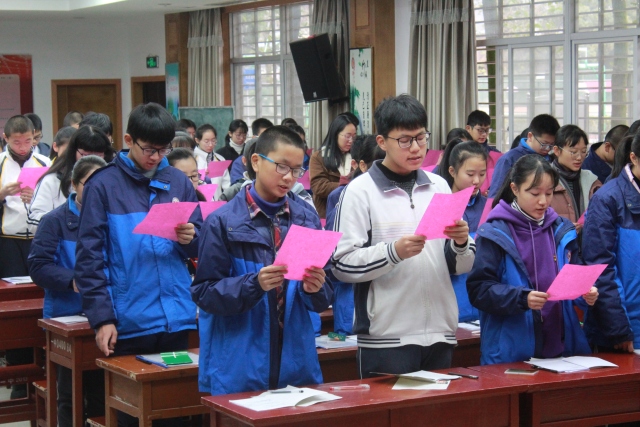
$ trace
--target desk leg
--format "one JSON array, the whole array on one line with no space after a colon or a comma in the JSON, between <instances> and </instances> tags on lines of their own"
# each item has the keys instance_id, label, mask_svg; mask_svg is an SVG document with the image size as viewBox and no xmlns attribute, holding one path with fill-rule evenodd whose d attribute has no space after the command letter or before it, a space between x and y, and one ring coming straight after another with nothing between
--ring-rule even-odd
<instances>
[{"instance_id":1,"label":"desk leg","mask_svg":"<svg viewBox=\"0 0 640 427\"><path fill-rule=\"evenodd\" d=\"M82 369L79 365L77 356L74 351L72 362L72 393L73 415L73 427L84 427L83 418L84 407L83 390L83 374Z\"/></svg>"},{"instance_id":2,"label":"desk leg","mask_svg":"<svg viewBox=\"0 0 640 427\"><path fill-rule=\"evenodd\" d=\"M117 411L110 406L110 375L109 371L104 370L105 380L105 427L117 427Z\"/></svg>"},{"instance_id":3,"label":"desk leg","mask_svg":"<svg viewBox=\"0 0 640 427\"><path fill-rule=\"evenodd\" d=\"M51 355L51 332L46 330L46 363L47 385L46 410L47 423L49 427L57 427L57 366L51 360L50 353Z\"/></svg>"}]
</instances>

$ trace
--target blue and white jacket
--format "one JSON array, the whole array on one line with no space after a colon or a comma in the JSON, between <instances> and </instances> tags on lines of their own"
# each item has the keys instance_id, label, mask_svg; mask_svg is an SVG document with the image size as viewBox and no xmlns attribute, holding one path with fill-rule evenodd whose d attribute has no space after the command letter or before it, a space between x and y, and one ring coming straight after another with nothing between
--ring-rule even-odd
<instances>
[{"instance_id":1,"label":"blue and white jacket","mask_svg":"<svg viewBox=\"0 0 640 427\"><path fill-rule=\"evenodd\" d=\"M540 312L529 310L527 303L527 295L534 287L506 222L501 220L494 220L481 225L477 233L477 253L473 268L468 278L467 287L470 301L480 312L481 338L481 365L503 363L528 360L542 348L542 340L535 330L542 330L535 325L540 322ZM574 309L574 303L584 307L584 301L581 297L573 301L562 301L564 325L564 356L579 354L587 354L591 351ZM558 270L571 261L577 261L577 236L572 222L559 216L553 225L557 255Z\"/></svg>"},{"instance_id":2,"label":"blue and white jacket","mask_svg":"<svg viewBox=\"0 0 640 427\"><path fill-rule=\"evenodd\" d=\"M126 151L121 151L112 163L94 173L85 183L78 235L76 267L76 284L82 295L84 311L93 329L108 323L114 323L121 339L163 332L171 333L196 328L196 306L191 300L189 292L191 281L185 260L197 256L198 232L202 221L199 207L189 220L196 226L196 237L187 245L151 235L133 234L134 227L142 221L154 204L186 201L197 202L195 190L185 174L169 165L165 158L161 161L154 177L150 180L137 170Z\"/></svg>"},{"instance_id":3,"label":"blue and white jacket","mask_svg":"<svg viewBox=\"0 0 640 427\"><path fill-rule=\"evenodd\" d=\"M640 330L640 246L640 191L632 176L628 164L619 176L611 180L596 192L590 202L583 232L583 256L586 264L604 264L608 266L595 284L600 295L594 306L589 309L585 321L585 331L591 343L599 346L610 347L625 341L633 341L635 348L640 348L640 335L634 332Z\"/></svg>"},{"instance_id":4,"label":"blue and white jacket","mask_svg":"<svg viewBox=\"0 0 640 427\"><path fill-rule=\"evenodd\" d=\"M251 220L246 198L247 186L238 195L207 218L200 237L199 264L191 292L193 299L201 309L199 313L200 353L199 390L216 395L294 385L316 384L323 382L318 360L313 327L307 310L320 312L328 308L332 295L332 289L328 279L319 293L307 294L299 281L285 281L285 317L281 352L277 345L279 330L276 309L276 290L263 291L258 281L258 274L261 268L272 264L276 257L271 234L271 220L261 213ZM289 224L281 223L282 240L292 224L321 230L318 214L305 202L294 196L289 198Z\"/></svg>"},{"instance_id":5,"label":"blue and white jacket","mask_svg":"<svg viewBox=\"0 0 640 427\"><path fill-rule=\"evenodd\" d=\"M73 193L65 203L43 216L31 245L28 259L29 273L36 284L45 290L43 313L44 318L74 315L82 313L82 300L80 294L73 290L76 244L78 230L79 214L75 201L75 193Z\"/></svg>"},{"instance_id":6,"label":"blue and white jacket","mask_svg":"<svg viewBox=\"0 0 640 427\"><path fill-rule=\"evenodd\" d=\"M517 160L526 155L531 154L538 154L527 143L527 138L522 138L520 145L508 151L498 159L493 173L488 195L491 198L495 198L503 183L509 174L512 167L516 162ZM549 156L542 156L546 159L549 160Z\"/></svg>"}]
</instances>

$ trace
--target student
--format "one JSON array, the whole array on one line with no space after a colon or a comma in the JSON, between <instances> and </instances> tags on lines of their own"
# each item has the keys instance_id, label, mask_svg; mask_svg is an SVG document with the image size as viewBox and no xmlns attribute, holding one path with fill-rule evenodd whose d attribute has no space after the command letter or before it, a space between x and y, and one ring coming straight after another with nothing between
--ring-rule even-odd
<instances>
[{"instance_id":1,"label":"student","mask_svg":"<svg viewBox=\"0 0 640 427\"><path fill-rule=\"evenodd\" d=\"M604 183L607 178L611 173L614 162L616 149L622 139L630 129L625 125L618 125L609 130L605 136L604 142L599 142L591 146L588 157L584 161L582 165L582 169L588 170L594 173L600 182Z\"/></svg>"},{"instance_id":2,"label":"student","mask_svg":"<svg viewBox=\"0 0 640 427\"><path fill-rule=\"evenodd\" d=\"M251 126L253 137L249 140L245 142L245 150L249 143L254 143L262 132L267 129L273 126L272 122L265 118L258 118L252 122ZM230 173L230 182L233 183L243 178L244 173L246 170L244 163L243 156L239 156L238 158L234 160L231 166Z\"/></svg>"},{"instance_id":3,"label":"student","mask_svg":"<svg viewBox=\"0 0 640 427\"><path fill-rule=\"evenodd\" d=\"M473 264L475 246L469 237L467 223L461 220L444 231L450 239L425 240L424 236L413 235L434 193L451 193L447 183L438 176L420 170L429 138L425 108L409 94L383 99L374 112L378 144L386 153L385 160L374 162L367 173L352 181L346 188L338 205L334 229L344 233L333 256L333 274L340 280L354 283L354 302L355 306L354 333L358 334L358 360L360 377L370 377L372 372L405 373L423 369L437 369L450 367L458 319L457 306L449 275L467 273Z\"/></svg>"},{"instance_id":4,"label":"student","mask_svg":"<svg viewBox=\"0 0 640 427\"><path fill-rule=\"evenodd\" d=\"M72 127L76 129L78 129L82 120L83 120L84 116L83 114L77 111L69 111L65 116L63 120L63 127Z\"/></svg>"},{"instance_id":5,"label":"student","mask_svg":"<svg viewBox=\"0 0 640 427\"><path fill-rule=\"evenodd\" d=\"M200 352L199 389L215 395L245 391L281 388L290 385L321 384L322 376L318 361L313 330L307 310L321 312L328 307L332 291L323 269L316 267L307 270L303 281L285 280L286 266L272 266L275 255L292 224L321 230L318 216L303 202L287 195L292 186L304 172L302 168L304 150L302 141L296 133L283 126L273 126L261 135L251 158L252 166L256 173L256 180L231 201L210 215L203 226L199 252L200 264L190 291L199 308Z\"/></svg>"},{"instance_id":6,"label":"student","mask_svg":"<svg viewBox=\"0 0 640 427\"><path fill-rule=\"evenodd\" d=\"M560 127L557 121L553 116L546 114L542 114L535 117L530 124L526 139L522 138L519 146L510 150L501 157L496 164L489 190L488 197L495 198L502 185L503 182L507 177L511 168L520 157L529 154L537 154L549 161L549 154L552 149L555 142L555 135Z\"/></svg>"},{"instance_id":7,"label":"student","mask_svg":"<svg viewBox=\"0 0 640 427\"><path fill-rule=\"evenodd\" d=\"M193 186L199 201L207 201L205 197L198 189L201 181L195 156L191 151L183 147L179 147L173 149L166 157L170 165L183 172L190 180Z\"/></svg>"},{"instance_id":8,"label":"student","mask_svg":"<svg viewBox=\"0 0 640 427\"><path fill-rule=\"evenodd\" d=\"M483 147L473 141L467 142L459 138L449 141L443 156L443 160L441 164L442 176L450 187L452 194L473 186L474 190L463 216L469 227L469 233L474 239L479 225L487 200L481 193L480 189L485 180L487 171L487 153ZM457 302L459 315L458 322L467 322L479 320L478 310L470 304L466 288L467 274L450 275Z\"/></svg>"},{"instance_id":9,"label":"student","mask_svg":"<svg viewBox=\"0 0 640 427\"><path fill-rule=\"evenodd\" d=\"M298 125L295 119L291 118L284 118L281 122L280 124L283 126L296 125Z\"/></svg>"},{"instance_id":10,"label":"student","mask_svg":"<svg viewBox=\"0 0 640 427\"><path fill-rule=\"evenodd\" d=\"M217 141L217 131L211 124L205 124L197 128L195 140L198 146L193 150L197 161L198 170L207 169L209 163L212 162L224 161L226 159L221 154L214 152ZM216 184L218 187L214 195L214 199L218 200L225 189L229 187L230 183L230 178L229 167L224 172L222 176L216 177L208 177L211 184Z\"/></svg>"},{"instance_id":11,"label":"student","mask_svg":"<svg viewBox=\"0 0 640 427\"><path fill-rule=\"evenodd\" d=\"M175 122L169 113L158 104L148 103L134 108L130 115L124 140L129 150L121 151L113 162L95 173L85 183L78 235L75 272L77 286L83 298L83 308L91 327L96 330L96 343L104 356L153 353L187 349L188 331L196 328L196 308L188 295L191 279L184 260L197 254L197 230L200 226L201 216L197 207L189 222L176 227L176 242L155 236L132 233L135 226L142 221L153 204L176 202L197 202L195 190L184 173L170 166L164 156L172 150L170 143L175 134ZM121 415L118 420L132 418Z\"/></svg>"},{"instance_id":12,"label":"student","mask_svg":"<svg viewBox=\"0 0 640 427\"><path fill-rule=\"evenodd\" d=\"M194 139L190 135L190 134L184 131L176 131L174 138L171 143L174 148L181 148L179 147L185 148L189 150L193 153L197 145Z\"/></svg>"},{"instance_id":13,"label":"student","mask_svg":"<svg viewBox=\"0 0 640 427\"><path fill-rule=\"evenodd\" d=\"M324 140L321 149L311 155L309 167L311 188L313 196L314 204L321 218L326 218L326 207L328 195L339 186L348 183L348 177L351 170L351 156L350 152L352 144L356 136L356 126L348 116L341 114L334 119Z\"/></svg>"},{"instance_id":14,"label":"student","mask_svg":"<svg viewBox=\"0 0 640 427\"><path fill-rule=\"evenodd\" d=\"M80 127L87 125L95 127L101 130L108 138L112 145L111 149L106 152L104 158L107 163L111 162L115 158L116 152L113 146L113 126L111 121L108 115L102 113L88 112L80 123Z\"/></svg>"},{"instance_id":15,"label":"student","mask_svg":"<svg viewBox=\"0 0 640 427\"><path fill-rule=\"evenodd\" d=\"M310 159L309 150L306 141L306 134L303 128L300 126L296 124L287 124L289 125L285 125L288 127L298 134L302 139L305 145L305 149L304 162L303 166L307 171L309 168Z\"/></svg>"},{"instance_id":16,"label":"student","mask_svg":"<svg viewBox=\"0 0 640 427\"><path fill-rule=\"evenodd\" d=\"M474 141L469 132L462 128L454 128L449 131L446 138L446 142L443 148L445 151L449 143L453 140L458 139L465 142L468 141ZM443 176L440 172L440 165L444 156L444 152L440 154L440 155L436 165L433 169L432 173ZM444 176L449 176L449 174L445 172Z\"/></svg>"},{"instance_id":17,"label":"student","mask_svg":"<svg viewBox=\"0 0 640 427\"><path fill-rule=\"evenodd\" d=\"M177 123L176 128L179 129L184 129L185 132L189 134L191 138L195 138L197 125L192 120L184 118L181 118Z\"/></svg>"},{"instance_id":18,"label":"student","mask_svg":"<svg viewBox=\"0 0 640 427\"><path fill-rule=\"evenodd\" d=\"M638 131L639 129L640 131L640 120L635 120L631 125L629 128L627 135L635 136Z\"/></svg>"},{"instance_id":19,"label":"student","mask_svg":"<svg viewBox=\"0 0 640 427\"><path fill-rule=\"evenodd\" d=\"M492 131L491 126L491 118L485 111L475 110L469 114L465 128L475 142L479 143L485 150L487 154L491 151L500 152L496 148L489 145L488 140L489 135Z\"/></svg>"},{"instance_id":20,"label":"student","mask_svg":"<svg viewBox=\"0 0 640 427\"><path fill-rule=\"evenodd\" d=\"M33 141L34 153L37 154L48 157L50 153L50 146L41 140L43 136L42 127L42 122L39 116L34 113L29 113L24 115L33 123L35 131Z\"/></svg>"},{"instance_id":21,"label":"student","mask_svg":"<svg viewBox=\"0 0 640 427\"><path fill-rule=\"evenodd\" d=\"M230 122L228 133L225 137L225 141L226 145L215 152L221 155L224 159L233 161L243 154L243 151L248 131L248 126L242 119L237 119Z\"/></svg>"},{"instance_id":22,"label":"student","mask_svg":"<svg viewBox=\"0 0 640 427\"><path fill-rule=\"evenodd\" d=\"M86 156L92 155L104 158L111 149L111 144L106 135L97 128L88 125L84 125L73 134L67 151L40 179L36 187L28 213L28 223L38 227L41 217L66 202L72 187L71 177L73 168L77 161Z\"/></svg>"},{"instance_id":23,"label":"student","mask_svg":"<svg viewBox=\"0 0 640 427\"><path fill-rule=\"evenodd\" d=\"M82 301L75 284L74 277L75 255L79 216L82 204L82 196L84 184L94 171L107 165L105 161L97 156L82 157L74 166L71 177L72 192L67 202L43 216L41 224L35 235L28 258L30 275L36 284L45 290L43 317L46 319L54 317L76 315L82 313ZM83 373L83 380L86 406L84 412L85 418L104 414L104 395L103 374L98 371L88 371ZM57 386L58 400L58 427L71 427L73 418L72 403L72 378L71 370L58 364Z\"/></svg>"},{"instance_id":24,"label":"student","mask_svg":"<svg viewBox=\"0 0 640 427\"><path fill-rule=\"evenodd\" d=\"M577 221L588 208L591 197L602 185L595 174L586 169L581 169L583 162L589 158L588 137L577 125L565 125L560 128L555 136L554 155L552 166L559 175L558 184L554 190L550 205L558 215L568 219L573 223L578 233L582 231L582 225Z\"/></svg>"},{"instance_id":25,"label":"student","mask_svg":"<svg viewBox=\"0 0 640 427\"><path fill-rule=\"evenodd\" d=\"M549 206L558 180L558 174L542 156L532 154L523 156L515 163L497 196L487 222L480 227L477 233L477 257L467 281L469 299L473 306L480 310L481 339L481 365L529 360L530 357L547 358L591 353L573 305L594 304L599 293L596 288L574 301L548 301L547 290L564 264L578 261L577 235L571 221L561 217Z\"/></svg>"},{"instance_id":26,"label":"student","mask_svg":"<svg viewBox=\"0 0 640 427\"><path fill-rule=\"evenodd\" d=\"M53 164L58 157L62 156L73 134L77 129L77 128L71 126L67 126L62 128L57 132L52 144L52 148L50 154L51 163Z\"/></svg>"},{"instance_id":27,"label":"student","mask_svg":"<svg viewBox=\"0 0 640 427\"><path fill-rule=\"evenodd\" d=\"M626 164L620 174L613 178L598 191L591 200L586 218L583 234L583 254L586 264L604 264L608 266L595 284L602 295L586 316L585 330L590 343L600 351L618 350L631 353L640 346L640 311L638 307L638 292L640 288L638 256L638 237L640 228L640 135L623 139L616 151L625 151L629 153L630 163Z\"/></svg>"}]
</instances>

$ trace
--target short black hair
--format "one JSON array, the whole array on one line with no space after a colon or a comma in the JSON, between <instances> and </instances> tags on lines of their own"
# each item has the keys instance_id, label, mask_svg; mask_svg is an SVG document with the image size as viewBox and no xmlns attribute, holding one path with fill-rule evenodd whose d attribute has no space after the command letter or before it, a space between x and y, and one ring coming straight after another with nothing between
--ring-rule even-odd
<instances>
[{"instance_id":1,"label":"short black hair","mask_svg":"<svg viewBox=\"0 0 640 427\"><path fill-rule=\"evenodd\" d=\"M473 141L473 139L469 132L466 129L462 128L452 128L448 133L446 137L445 147L451 140L458 138L463 139L469 141Z\"/></svg>"},{"instance_id":2,"label":"short black hair","mask_svg":"<svg viewBox=\"0 0 640 427\"><path fill-rule=\"evenodd\" d=\"M559 129L555 135L555 146L560 148L569 147L573 147L579 143L582 138L587 146L589 143L588 137L584 131L576 125L569 124L563 126Z\"/></svg>"},{"instance_id":3,"label":"short black hair","mask_svg":"<svg viewBox=\"0 0 640 427\"><path fill-rule=\"evenodd\" d=\"M297 123L295 119L288 117L290 118L284 118L281 122L280 124L284 126L287 125L292 124L297 125Z\"/></svg>"},{"instance_id":4,"label":"short black hair","mask_svg":"<svg viewBox=\"0 0 640 427\"><path fill-rule=\"evenodd\" d=\"M196 129L195 138L199 140L202 139L204 133L208 131L212 131L213 132L215 137L217 138L217 131L213 125L209 124L204 124L202 125Z\"/></svg>"},{"instance_id":5,"label":"short black hair","mask_svg":"<svg viewBox=\"0 0 640 427\"><path fill-rule=\"evenodd\" d=\"M187 148L182 147L178 147L173 149L170 153L166 155L167 160L171 166L174 166L175 162L182 160L189 159L193 159L197 166L197 161L195 156L192 151Z\"/></svg>"},{"instance_id":6,"label":"short black hair","mask_svg":"<svg viewBox=\"0 0 640 427\"><path fill-rule=\"evenodd\" d=\"M84 116L83 114L77 111L69 111L65 116L63 120L63 127L66 127L71 126L75 124L78 124L83 120Z\"/></svg>"},{"instance_id":7,"label":"short black hair","mask_svg":"<svg viewBox=\"0 0 640 427\"><path fill-rule=\"evenodd\" d=\"M251 125L252 133L254 135L258 135L260 129L265 129L269 128L273 126L273 123L269 120L265 118L259 118L255 120L254 120Z\"/></svg>"},{"instance_id":8,"label":"short black hair","mask_svg":"<svg viewBox=\"0 0 640 427\"><path fill-rule=\"evenodd\" d=\"M391 130L396 129L416 130L422 127L427 128L427 115L424 106L415 98L407 94L403 94L398 96L385 98L376 108L374 114L374 120L378 133L386 138Z\"/></svg>"},{"instance_id":9,"label":"short black hair","mask_svg":"<svg viewBox=\"0 0 640 427\"><path fill-rule=\"evenodd\" d=\"M113 126L111 121L108 115L101 113L89 112L80 122L80 126L90 125L99 129L108 136L113 136Z\"/></svg>"},{"instance_id":10,"label":"short black hair","mask_svg":"<svg viewBox=\"0 0 640 427\"><path fill-rule=\"evenodd\" d=\"M71 138L77 129L71 126L62 127L56 134L54 140L58 149L68 144ZM50 152L50 159L54 159L58 154L52 149Z\"/></svg>"},{"instance_id":11,"label":"short black hair","mask_svg":"<svg viewBox=\"0 0 640 427\"><path fill-rule=\"evenodd\" d=\"M484 126L491 126L491 119L489 115L485 112L480 110L476 110L471 112L468 116L466 125L473 127L477 125Z\"/></svg>"},{"instance_id":12,"label":"short black hair","mask_svg":"<svg viewBox=\"0 0 640 427\"><path fill-rule=\"evenodd\" d=\"M33 133L34 131L34 125L28 117L20 115L12 117L8 119L4 126L4 133L6 137L8 137L15 133L23 134L28 132Z\"/></svg>"},{"instance_id":13,"label":"short black hair","mask_svg":"<svg viewBox=\"0 0 640 427\"><path fill-rule=\"evenodd\" d=\"M88 173L93 170L97 168L101 168L107 165L106 161L98 156L94 155L91 155L80 158L75 164L72 169L71 176L71 182L77 186Z\"/></svg>"},{"instance_id":14,"label":"short black hair","mask_svg":"<svg viewBox=\"0 0 640 427\"><path fill-rule=\"evenodd\" d=\"M609 130L605 136L604 142L609 142L614 149L616 149L622 139L629 131L629 127L623 124L615 126Z\"/></svg>"},{"instance_id":15,"label":"short black hair","mask_svg":"<svg viewBox=\"0 0 640 427\"><path fill-rule=\"evenodd\" d=\"M278 142L300 148L304 153L305 145L302 139L297 133L286 126L274 126L269 128L262 133L254 145L256 147L254 153L266 155L275 150Z\"/></svg>"},{"instance_id":16,"label":"short black hair","mask_svg":"<svg viewBox=\"0 0 640 427\"><path fill-rule=\"evenodd\" d=\"M178 129L179 128L187 129L191 127L195 129L197 128L196 124L192 120L185 118L181 118L183 119L178 120L176 125Z\"/></svg>"},{"instance_id":17,"label":"short black hair","mask_svg":"<svg viewBox=\"0 0 640 427\"><path fill-rule=\"evenodd\" d=\"M133 109L129 116L126 133L128 133L134 141L143 141L155 146L166 146L170 144L175 135L176 123L174 119L165 108L156 103L152 103L142 104Z\"/></svg>"},{"instance_id":18,"label":"short black hair","mask_svg":"<svg viewBox=\"0 0 640 427\"><path fill-rule=\"evenodd\" d=\"M236 119L231 122L227 131L233 134L236 130L241 129L245 134L248 133L248 127L246 123L241 119ZM225 137L225 143L228 145L231 139L230 135L228 133Z\"/></svg>"},{"instance_id":19,"label":"short black hair","mask_svg":"<svg viewBox=\"0 0 640 427\"><path fill-rule=\"evenodd\" d=\"M24 116L28 118L33 124L35 132L36 131L42 131L42 122L40 118L37 114L33 113L28 113L24 115Z\"/></svg>"},{"instance_id":20,"label":"short black hair","mask_svg":"<svg viewBox=\"0 0 640 427\"><path fill-rule=\"evenodd\" d=\"M302 127L298 125L294 124L288 124L286 126L294 131L300 135L301 135L306 138L306 133Z\"/></svg>"},{"instance_id":21,"label":"short black hair","mask_svg":"<svg viewBox=\"0 0 640 427\"><path fill-rule=\"evenodd\" d=\"M560 127L560 126L556 118L548 114L541 114L535 117L534 117L529 126L529 130L534 136L539 137L545 134L555 136Z\"/></svg>"},{"instance_id":22,"label":"short black hair","mask_svg":"<svg viewBox=\"0 0 640 427\"><path fill-rule=\"evenodd\" d=\"M193 151L197 145L195 141L190 134L185 131L176 131L174 139L172 141L172 145L174 148L174 152L177 148L181 147L189 149Z\"/></svg>"}]
</instances>

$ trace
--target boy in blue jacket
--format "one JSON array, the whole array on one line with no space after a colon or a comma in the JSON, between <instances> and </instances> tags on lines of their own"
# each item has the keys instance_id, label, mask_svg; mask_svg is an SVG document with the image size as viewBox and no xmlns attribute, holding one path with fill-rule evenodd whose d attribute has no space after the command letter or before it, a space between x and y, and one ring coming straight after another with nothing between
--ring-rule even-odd
<instances>
[{"instance_id":1,"label":"boy in blue jacket","mask_svg":"<svg viewBox=\"0 0 640 427\"><path fill-rule=\"evenodd\" d=\"M266 130L258 139L250 161L257 177L253 183L244 187L238 195L207 218L200 237L199 265L191 291L192 297L201 309L199 316L200 346L200 363L199 380L200 390L216 395L246 391L280 388L289 385L321 384L322 376L317 357L314 332L307 310L318 312L325 310L331 301L332 290L322 268L308 268L303 281L284 280L287 267L272 265L290 226L294 224L314 229L321 229L318 215L303 200L286 195L303 174L304 144L298 134L283 126L275 126Z\"/></svg>"}]
</instances>

